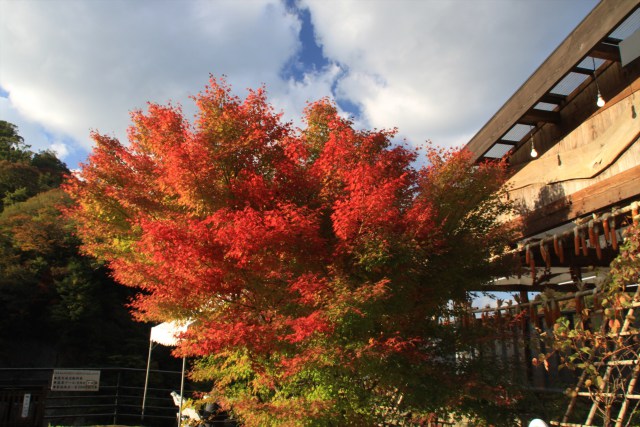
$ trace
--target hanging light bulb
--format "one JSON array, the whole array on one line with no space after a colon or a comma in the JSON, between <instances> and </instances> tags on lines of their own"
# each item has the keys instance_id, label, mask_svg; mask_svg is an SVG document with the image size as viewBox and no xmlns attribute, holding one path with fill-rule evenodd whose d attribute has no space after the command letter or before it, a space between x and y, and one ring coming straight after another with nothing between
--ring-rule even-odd
<instances>
[{"instance_id":1,"label":"hanging light bulb","mask_svg":"<svg viewBox=\"0 0 640 427\"><path fill-rule=\"evenodd\" d=\"M605 105L605 101L602 96L598 87L597 95L597 99L596 104L598 107L602 107Z\"/></svg>"},{"instance_id":2,"label":"hanging light bulb","mask_svg":"<svg viewBox=\"0 0 640 427\"><path fill-rule=\"evenodd\" d=\"M530 155L532 158L536 158L538 155L538 153L535 148L533 134L531 136L531 150Z\"/></svg>"},{"instance_id":3,"label":"hanging light bulb","mask_svg":"<svg viewBox=\"0 0 640 427\"><path fill-rule=\"evenodd\" d=\"M595 60L592 56L593 68L593 79L596 85L597 91L597 98L596 103L597 107L601 108L605 105L605 101L601 94L598 83L596 77L596 69Z\"/></svg>"}]
</instances>

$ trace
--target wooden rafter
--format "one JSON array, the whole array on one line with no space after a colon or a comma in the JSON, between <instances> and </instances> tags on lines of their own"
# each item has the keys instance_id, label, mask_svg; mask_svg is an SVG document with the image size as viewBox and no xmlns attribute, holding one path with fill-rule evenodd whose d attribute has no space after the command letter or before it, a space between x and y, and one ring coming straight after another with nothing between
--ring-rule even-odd
<instances>
[{"instance_id":1,"label":"wooden rafter","mask_svg":"<svg viewBox=\"0 0 640 427\"><path fill-rule=\"evenodd\" d=\"M594 48L598 47L598 52L609 49L599 44L608 34L640 5L640 0L602 0L581 23L558 47L536 71L471 140L466 147L472 152L475 160L479 159L523 116L539 101L543 101L545 96L571 69L582 61ZM603 52L601 56L607 53Z\"/></svg>"},{"instance_id":2,"label":"wooden rafter","mask_svg":"<svg viewBox=\"0 0 640 427\"><path fill-rule=\"evenodd\" d=\"M585 75L591 76L594 74L594 70L582 67L579 67L577 66L571 69L572 72Z\"/></svg>"},{"instance_id":3,"label":"wooden rafter","mask_svg":"<svg viewBox=\"0 0 640 427\"><path fill-rule=\"evenodd\" d=\"M620 54L618 46L613 45L604 43L599 43L590 51L590 56L601 59L606 60L620 62Z\"/></svg>"},{"instance_id":4,"label":"wooden rafter","mask_svg":"<svg viewBox=\"0 0 640 427\"><path fill-rule=\"evenodd\" d=\"M546 93L540 98L540 102L559 105L566 101L567 96L559 94L550 93Z\"/></svg>"},{"instance_id":5,"label":"wooden rafter","mask_svg":"<svg viewBox=\"0 0 640 427\"><path fill-rule=\"evenodd\" d=\"M537 109L531 109L524 115L518 120L518 123L529 125L536 125L541 122L544 123L552 123L556 124L560 122L560 116L558 112L541 110Z\"/></svg>"}]
</instances>

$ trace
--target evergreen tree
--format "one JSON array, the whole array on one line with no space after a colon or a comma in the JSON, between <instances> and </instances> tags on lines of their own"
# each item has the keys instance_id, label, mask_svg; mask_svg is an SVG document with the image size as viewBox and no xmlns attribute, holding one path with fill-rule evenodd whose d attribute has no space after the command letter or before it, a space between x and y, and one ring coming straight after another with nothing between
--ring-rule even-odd
<instances>
[{"instance_id":1,"label":"evergreen tree","mask_svg":"<svg viewBox=\"0 0 640 427\"><path fill-rule=\"evenodd\" d=\"M107 269L95 260L80 253L73 222L62 215L62 210L71 205L71 199L58 187L69 170L51 151L32 152L18 134L16 126L7 122L0 122L0 314L0 363L4 366L22 366L39 363L66 365L108 364L111 358L132 366L143 367L147 342L146 327L132 321L125 307L131 291L114 285ZM42 352L55 355L54 360L37 360L37 355ZM41 351L24 351L26 345Z\"/></svg>"}]
</instances>

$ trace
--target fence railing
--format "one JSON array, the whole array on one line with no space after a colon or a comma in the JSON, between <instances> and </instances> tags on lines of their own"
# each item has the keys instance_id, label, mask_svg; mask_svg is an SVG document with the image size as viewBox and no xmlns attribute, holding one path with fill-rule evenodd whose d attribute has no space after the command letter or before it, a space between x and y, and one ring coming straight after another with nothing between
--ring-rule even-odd
<instances>
[{"instance_id":1,"label":"fence railing","mask_svg":"<svg viewBox=\"0 0 640 427\"><path fill-rule=\"evenodd\" d=\"M68 426L100 424L112 424L146 426L175 426L177 409L170 394L174 390L179 390L181 372L175 371L151 370L144 414L142 418L142 407L145 373L145 369L117 368L107 368L86 368L101 372L97 389L90 391L67 390L52 389L53 368L0 368L0 426L12 427L61 425ZM196 390L188 387L185 391L185 397L190 397Z\"/></svg>"},{"instance_id":2,"label":"fence railing","mask_svg":"<svg viewBox=\"0 0 640 427\"><path fill-rule=\"evenodd\" d=\"M638 380L640 369L634 369L640 359L640 342L637 338L640 327L640 304L637 284L626 287L628 306L616 310L616 323L606 313L606 295L597 288L575 292L562 293L550 291L538 295L531 301L526 298L515 303L499 301L497 306L471 310L459 320L462 327L472 328L481 324L484 334L476 352L465 356L479 359L499 368L502 375L509 376L513 382L537 393L556 393L562 396L567 394L570 398L564 421L558 425L579 425L566 423L568 416L585 419L588 412L589 421L584 425L591 425L594 418L594 411L602 407L607 399L607 410L629 421L629 425L638 425L638 416L633 413L640 405L640 384ZM553 338L555 323L561 316L569 327L586 332L580 343L585 350L570 349L564 352L555 347ZM587 375L580 369L592 364L599 379L598 387L589 388L584 382ZM571 358L576 359L575 370L561 369ZM578 359L571 354L578 350L590 355L589 359ZM631 412L623 408L631 401L638 402ZM602 425L602 421L596 421L594 425ZM563 414L557 413L558 420Z\"/></svg>"},{"instance_id":3,"label":"fence railing","mask_svg":"<svg viewBox=\"0 0 640 427\"><path fill-rule=\"evenodd\" d=\"M566 317L572 326L582 319L581 312L583 307L591 310L587 321L596 329L602 321L602 309L598 307L599 292L597 288L575 292L560 293L552 291L540 294L536 299L529 301L499 301L496 306L470 310L468 318L462 319L462 323L467 325L480 324L493 330L495 334L489 334L487 341L480 349L479 357L489 360L492 364L501 366L505 373L510 375L514 382L533 389L564 393L565 388L575 380L575 373L559 370L560 362L557 353L548 362L548 366L533 365L533 359L549 350L546 337L552 333L556 320L560 317Z\"/></svg>"}]
</instances>

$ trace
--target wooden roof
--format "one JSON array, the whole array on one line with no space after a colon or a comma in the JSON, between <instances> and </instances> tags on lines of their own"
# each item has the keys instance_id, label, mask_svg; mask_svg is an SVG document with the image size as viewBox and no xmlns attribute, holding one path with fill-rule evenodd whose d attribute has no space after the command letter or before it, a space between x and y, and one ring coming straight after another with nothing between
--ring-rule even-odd
<instances>
[{"instance_id":1,"label":"wooden roof","mask_svg":"<svg viewBox=\"0 0 640 427\"><path fill-rule=\"evenodd\" d=\"M523 240L514 243L515 271L484 286L482 290L537 291L552 287L567 291L585 285L593 285L605 276L610 262L617 254L616 239L622 239L622 231L632 220L639 221L640 190L640 128L635 98L640 92L640 59L622 68L618 44L640 27L640 0L602 0L465 146L472 152L475 161L506 158L513 173L509 185L509 197L522 205L519 217L523 224ZM601 109L595 105L596 93L602 92L608 103ZM529 153L534 139L538 157L533 160Z\"/></svg>"},{"instance_id":2,"label":"wooden roof","mask_svg":"<svg viewBox=\"0 0 640 427\"><path fill-rule=\"evenodd\" d=\"M558 93L552 90L569 75L594 73L581 64L588 57L601 59L607 61L621 61L617 44L620 40L608 36L640 6L640 0L602 0L529 78L494 115L469 142L466 147L472 152L476 160L483 160L489 151L497 145L508 147L522 145L527 139L527 134L518 141L511 140L505 137L517 124L534 126L540 123L556 123L560 120L557 111L550 111L535 107L542 103L556 105L563 108L569 94Z\"/></svg>"}]
</instances>

